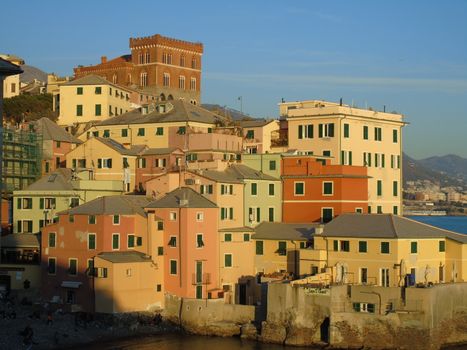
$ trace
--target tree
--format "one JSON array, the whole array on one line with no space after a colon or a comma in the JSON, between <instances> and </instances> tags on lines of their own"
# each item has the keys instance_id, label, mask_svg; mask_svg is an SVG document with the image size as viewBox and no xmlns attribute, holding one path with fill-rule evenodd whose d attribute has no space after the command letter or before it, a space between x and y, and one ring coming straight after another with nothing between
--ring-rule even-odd
<instances>
[{"instance_id":1,"label":"tree","mask_svg":"<svg viewBox=\"0 0 467 350\"><path fill-rule=\"evenodd\" d=\"M19 123L23 121L31 121L46 117L56 122L58 116L56 112L53 111L53 96L50 94L43 94L35 95L23 94L9 98L4 99L4 120L16 123Z\"/></svg>"}]
</instances>

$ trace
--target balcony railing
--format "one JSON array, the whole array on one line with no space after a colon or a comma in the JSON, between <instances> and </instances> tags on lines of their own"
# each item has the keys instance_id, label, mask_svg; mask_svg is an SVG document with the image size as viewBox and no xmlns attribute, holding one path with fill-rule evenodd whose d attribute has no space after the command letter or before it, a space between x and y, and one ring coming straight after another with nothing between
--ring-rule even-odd
<instances>
[{"instance_id":1,"label":"balcony railing","mask_svg":"<svg viewBox=\"0 0 467 350\"><path fill-rule=\"evenodd\" d=\"M211 284L211 274L209 273L204 273L200 276L199 274L193 273L192 276L192 285L206 285Z\"/></svg>"}]
</instances>

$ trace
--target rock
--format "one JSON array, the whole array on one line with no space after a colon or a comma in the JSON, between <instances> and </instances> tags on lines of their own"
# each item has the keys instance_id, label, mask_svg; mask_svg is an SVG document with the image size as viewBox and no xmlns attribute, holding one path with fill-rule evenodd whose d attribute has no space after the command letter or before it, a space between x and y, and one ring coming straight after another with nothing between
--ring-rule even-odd
<instances>
[{"instance_id":1,"label":"rock","mask_svg":"<svg viewBox=\"0 0 467 350\"><path fill-rule=\"evenodd\" d=\"M184 323L183 325L184 329L190 333L201 335L208 335L224 337L229 337L236 336L240 335L241 329L240 331L240 326L234 323L228 322L211 322L213 323L202 325L195 324L189 323Z\"/></svg>"},{"instance_id":2,"label":"rock","mask_svg":"<svg viewBox=\"0 0 467 350\"><path fill-rule=\"evenodd\" d=\"M257 340L257 330L256 328L253 324L249 323L248 323L241 326L241 337L242 339L253 340Z\"/></svg>"},{"instance_id":3,"label":"rock","mask_svg":"<svg viewBox=\"0 0 467 350\"><path fill-rule=\"evenodd\" d=\"M286 336L286 328L282 325L278 324L268 323L267 321L263 321L262 323L261 336L259 337L261 341L268 343L273 343L282 344L285 342Z\"/></svg>"},{"instance_id":4,"label":"rock","mask_svg":"<svg viewBox=\"0 0 467 350\"><path fill-rule=\"evenodd\" d=\"M317 345L314 342L314 335L315 331L309 328L305 328L291 327L287 333L287 336L285 342L286 345L302 346Z\"/></svg>"}]
</instances>

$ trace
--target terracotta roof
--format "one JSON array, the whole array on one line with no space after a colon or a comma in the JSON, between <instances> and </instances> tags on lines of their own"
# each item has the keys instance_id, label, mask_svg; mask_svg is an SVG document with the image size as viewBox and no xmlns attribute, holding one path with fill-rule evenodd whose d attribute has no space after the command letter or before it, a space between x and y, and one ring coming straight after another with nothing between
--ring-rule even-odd
<instances>
[{"instance_id":1,"label":"terracotta roof","mask_svg":"<svg viewBox=\"0 0 467 350\"><path fill-rule=\"evenodd\" d=\"M217 206L215 203L209 200L192 189L187 187L183 187L175 190L169 193L165 196L148 204L145 208L216 208Z\"/></svg>"},{"instance_id":2,"label":"terracotta roof","mask_svg":"<svg viewBox=\"0 0 467 350\"><path fill-rule=\"evenodd\" d=\"M461 243L467 243L467 235L446 230L432 226L407 218L390 214L342 214L324 226L323 235L331 237L351 237L374 238L405 238L412 239L435 238L448 238Z\"/></svg>"}]
</instances>

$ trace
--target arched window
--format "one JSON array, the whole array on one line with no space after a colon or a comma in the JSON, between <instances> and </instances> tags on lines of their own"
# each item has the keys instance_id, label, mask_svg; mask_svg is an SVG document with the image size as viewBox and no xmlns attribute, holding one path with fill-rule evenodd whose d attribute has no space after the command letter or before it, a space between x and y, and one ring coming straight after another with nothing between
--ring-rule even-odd
<instances>
[{"instance_id":1,"label":"arched window","mask_svg":"<svg viewBox=\"0 0 467 350\"><path fill-rule=\"evenodd\" d=\"M146 63L150 63L150 53L148 50L145 54L145 61Z\"/></svg>"},{"instance_id":2,"label":"arched window","mask_svg":"<svg viewBox=\"0 0 467 350\"><path fill-rule=\"evenodd\" d=\"M172 95L168 95L167 100L173 100L173 96Z\"/></svg>"},{"instance_id":3,"label":"arched window","mask_svg":"<svg viewBox=\"0 0 467 350\"><path fill-rule=\"evenodd\" d=\"M143 86L147 86L148 83L147 74L148 73L144 72L140 74L140 86L145 87Z\"/></svg>"},{"instance_id":4,"label":"arched window","mask_svg":"<svg viewBox=\"0 0 467 350\"><path fill-rule=\"evenodd\" d=\"M165 101L165 99L166 99L164 94L162 92L160 95L160 101Z\"/></svg>"},{"instance_id":5,"label":"arched window","mask_svg":"<svg viewBox=\"0 0 467 350\"><path fill-rule=\"evenodd\" d=\"M115 74L113 74L112 78L112 82L115 84L117 84L117 75Z\"/></svg>"},{"instance_id":6,"label":"arched window","mask_svg":"<svg viewBox=\"0 0 467 350\"><path fill-rule=\"evenodd\" d=\"M179 76L179 89L185 90L185 76Z\"/></svg>"},{"instance_id":7,"label":"arched window","mask_svg":"<svg viewBox=\"0 0 467 350\"><path fill-rule=\"evenodd\" d=\"M170 52L167 56L167 64L172 64L172 55Z\"/></svg>"},{"instance_id":8,"label":"arched window","mask_svg":"<svg viewBox=\"0 0 467 350\"><path fill-rule=\"evenodd\" d=\"M130 73L127 75L127 84L131 85L132 83L132 77Z\"/></svg>"},{"instance_id":9,"label":"arched window","mask_svg":"<svg viewBox=\"0 0 467 350\"><path fill-rule=\"evenodd\" d=\"M164 73L163 76L163 86L170 87L170 74L168 73Z\"/></svg>"},{"instance_id":10,"label":"arched window","mask_svg":"<svg viewBox=\"0 0 467 350\"><path fill-rule=\"evenodd\" d=\"M143 54L141 51L139 54L139 64L143 64L144 63L144 59Z\"/></svg>"},{"instance_id":11,"label":"arched window","mask_svg":"<svg viewBox=\"0 0 467 350\"><path fill-rule=\"evenodd\" d=\"M196 57L193 57L192 60L191 64L191 68L196 69L197 67L197 61Z\"/></svg>"},{"instance_id":12,"label":"arched window","mask_svg":"<svg viewBox=\"0 0 467 350\"><path fill-rule=\"evenodd\" d=\"M190 90L194 91L195 89L196 91L196 78L192 77L190 80Z\"/></svg>"},{"instance_id":13,"label":"arched window","mask_svg":"<svg viewBox=\"0 0 467 350\"><path fill-rule=\"evenodd\" d=\"M162 63L167 63L167 53L165 52L163 52L162 59Z\"/></svg>"},{"instance_id":14,"label":"arched window","mask_svg":"<svg viewBox=\"0 0 467 350\"><path fill-rule=\"evenodd\" d=\"M182 55L180 57L180 66L184 67L185 65L185 57L186 56Z\"/></svg>"}]
</instances>

